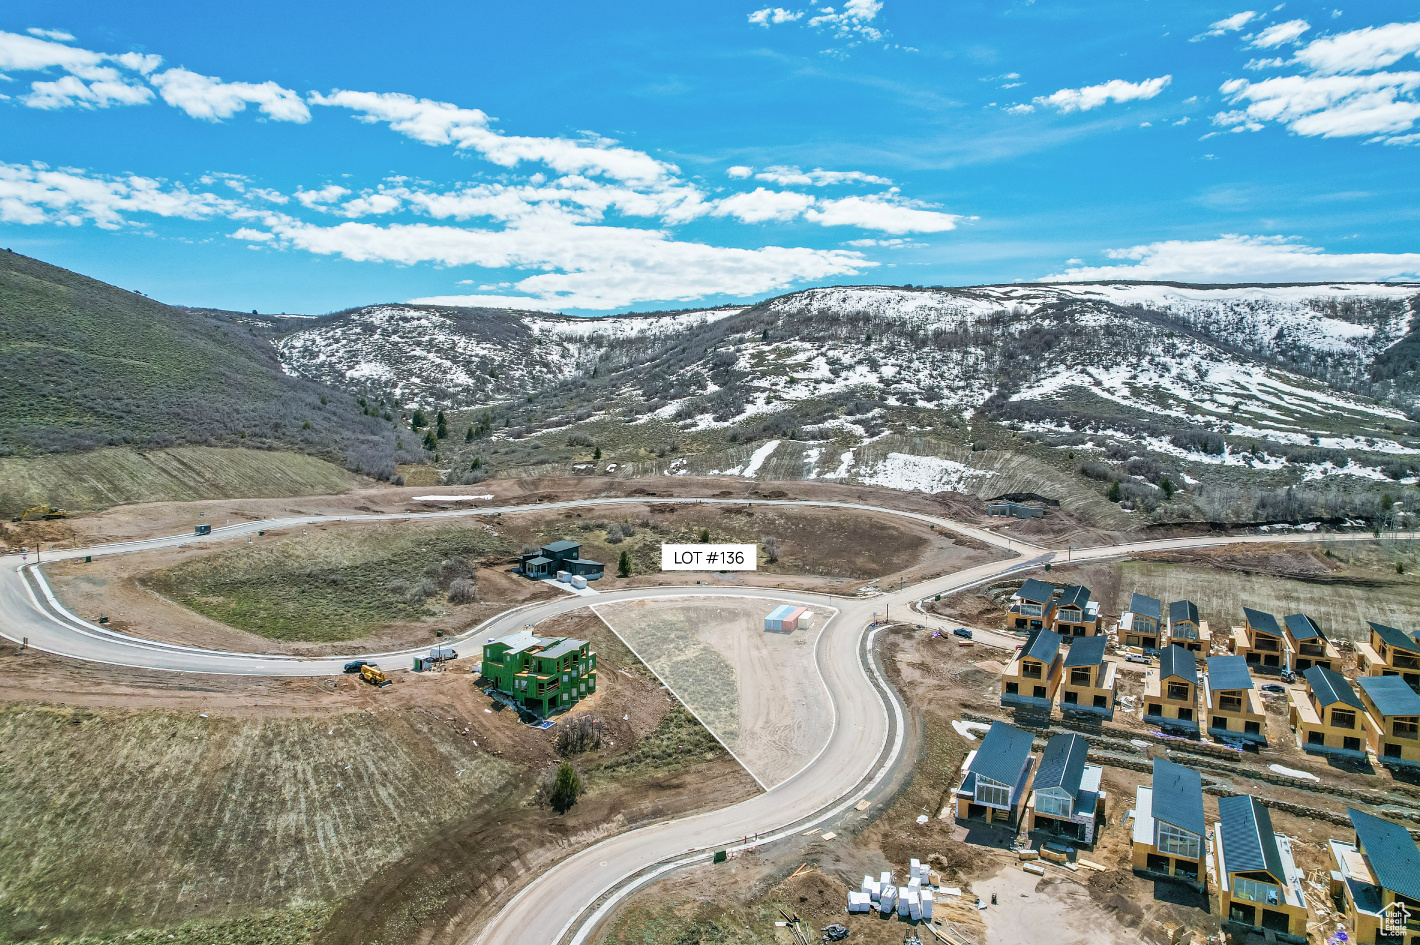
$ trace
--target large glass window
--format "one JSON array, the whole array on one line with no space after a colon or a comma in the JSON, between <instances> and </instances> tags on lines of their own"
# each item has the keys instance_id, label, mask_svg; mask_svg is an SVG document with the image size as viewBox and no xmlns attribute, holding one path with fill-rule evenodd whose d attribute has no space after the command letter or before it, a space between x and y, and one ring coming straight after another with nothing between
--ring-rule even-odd
<instances>
[{"instance_id":1,"label":"large glass window","mask_svg":"<svg viewBox=\"0 0 1420 945\"><path fill-rule=\"evenodd\" d=\"M1038 812L1052 816L1071 817L1071 800L1066 797L1037 793L1036 798L1036 808Z\"/></svg>"},{"instance_id":2,"label":"large glass window","mask_svg":"<svg viewBox=\"0 0 1420 945\"><path fill-rule=\"evenodd\" d=\"M1247 901L1269 905L1278 905L1280 901L1280 890L1277 885L1239 877L1234 879L1233 897Z\"/></svg>"},{"instance_id":3,"label":"large glass window","mask_svg":"<svg viewBox=\"0 0 1420 945\"><path fill-rule=\"evenodd\" d=\"M1022 615L1037 617L1041 616L1043 610L1042 605L1022 602L1019 611Z\"/></svg>"},{"instance_id":4,"label":"large glass window","mask_svg":"<svg viewBox=\"0 0 1420 945\"><path fill-rule=\"evenodd\" d=\"M1156 845L1160 851L1178 857L1194 860L1198 859L1199 853L1200 838L1196 835L1179 829L1169 824L1159 821L1157 830L1158 838Z\"/></svg>"},{"instance_id":5,"label":"large glass window","mask_svg":"<svg viewBox=\"0 0 1420 945\"><path fill-rule=\"evenodd\" d=\"M978 779L976 790L976 801L981 804L989 805L1004 809L1009 809L1010 805L1009 789L999 785Z\"/></svg>"},{"instance_id":6,"label":"large glass window","mask_svg":"<svg viewBox=\"0 0 1420 945\"><path fill-rule=\"evenodd\" d=\"M1331 712L1331 722L1333 727L1337 727L1349 729L1355 728L1356 722L1356 716L1354 712L1349 710L1333 709Z\"/></svg>"},{"instance_id":7,"label":"large glass window","mask_svg":"<svg viewBox=\"0 0 1420 945\"><path fill-rule=\"evenodd\" d=\"M1415 740L1416 740L1420 728L1414 720L1407 720L1395 719L1392 726L1394 737Z\"/></svg>"}]
</instances>

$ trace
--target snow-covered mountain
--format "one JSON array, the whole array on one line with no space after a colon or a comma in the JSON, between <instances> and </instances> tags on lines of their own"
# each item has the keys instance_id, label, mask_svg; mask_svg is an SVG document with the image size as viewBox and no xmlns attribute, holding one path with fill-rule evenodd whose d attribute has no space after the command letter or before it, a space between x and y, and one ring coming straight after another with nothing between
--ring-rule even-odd
<instances>
[{"instance_id":1,"label":"snow-covered mountain","mask_svg":"<svg viewBox=\"0 0 1420 945\"><path fill-rule=\"evenodd\" d=\"M1256 478L1283 471L1290 482L1341 474L1364 478L1411 480L1420 466L1420 430L1413 421L1420 398L1420 285L1367 284L1220 286L1093 283L954 288L834 287L795 292L748 307L586 319L528 313L386 305L323 317L283 337L278 344L287 371L368 392L394 393L405 406L490 409L498 418L496 437L520 440L615 416L619 423L650 424L721 446L646 467L669 473L708 472L776 478L821 477L1005 489L1005 469L985 470L971 449L1001 449L999 431L1014 431L1015 441L1059 448L1086 478L1130 476L1143 482L1183 484L1211 469L1244 468Z\"/></svg>"}]
</instances>

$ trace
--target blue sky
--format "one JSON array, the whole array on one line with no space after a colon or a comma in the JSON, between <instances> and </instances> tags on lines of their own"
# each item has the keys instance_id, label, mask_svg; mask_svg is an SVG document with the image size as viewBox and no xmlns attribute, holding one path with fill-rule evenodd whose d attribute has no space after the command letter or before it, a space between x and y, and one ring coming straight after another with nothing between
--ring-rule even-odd
<instances>
[{"instance_id":1,"label":"blue sky","mask_svg":"<svg viewBox=\"0 0 1420 945\"><path fill-rule=\"evenodd\" d=\"M1420 4L1288 2L1276 7L1176 0L988 2L868 0L779 3L421 3L397 11L336 3L134 4L39 2L0 11L0 245L175 303L313 314L371 302L431 299L588 313L720 305L818 284L971 284L1049 279L1131 278L1213 282L1420 279L1416 161L1420 154Z\"/></svg>"}]
</instances>

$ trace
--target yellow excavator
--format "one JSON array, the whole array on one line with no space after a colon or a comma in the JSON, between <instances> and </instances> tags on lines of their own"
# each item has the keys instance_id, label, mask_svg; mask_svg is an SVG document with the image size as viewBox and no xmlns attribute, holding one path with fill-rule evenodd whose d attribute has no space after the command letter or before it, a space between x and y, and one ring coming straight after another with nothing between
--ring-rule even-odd
<instances>
[{"instance_id":1,"label":"yellow excavator","mask_svg":"<svg viewBox=\"0 0 1420 945\"><path fill-rule=\"evenodd\" d=\"M66 518L68 514L66 510L61 508L45 506L38 506L26 510L13 520L19 522L61 519Z\"/></svg>"}]
</instances>

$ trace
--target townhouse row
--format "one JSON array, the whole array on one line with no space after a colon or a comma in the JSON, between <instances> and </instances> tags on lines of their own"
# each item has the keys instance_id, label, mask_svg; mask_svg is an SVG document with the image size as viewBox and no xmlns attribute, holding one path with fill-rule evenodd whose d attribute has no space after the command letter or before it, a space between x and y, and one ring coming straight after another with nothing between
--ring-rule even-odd
<instances>
[{"instance_id":1,"label":"townhouse row","mask_svg":"<svg viewBox=\"0 0 1420 945\"><path fill-rule=\"evenodd\" d=\"M1141 876L1189 883L1202 891L1217 890L1222 918L1234 929L1306 941L1309 911L1303 871L1296 865L1291 840L1276 833L1263 800L1247 795L1220 797L1212 830L1207 826L1199 772L1161 757L1153 761L1150 785L1138 787L1127 821L1131 824L1131 868ZM955 818L1025 830L1043 840L1063 840L1079 846L1094 846L1108 821L1101 766L1088 762L1088 741L1077 733L1050 736L1036 765L1032 733L998 720L965 762L962 782L955 792ZM1413 945L1420 937L1420 850L1405 827L1348 807L1353 839L1328 842L1331 856L1330 894L1343 905L1351 941L1362 943L1395 942Z\"/></svg>"}]
</instances>

